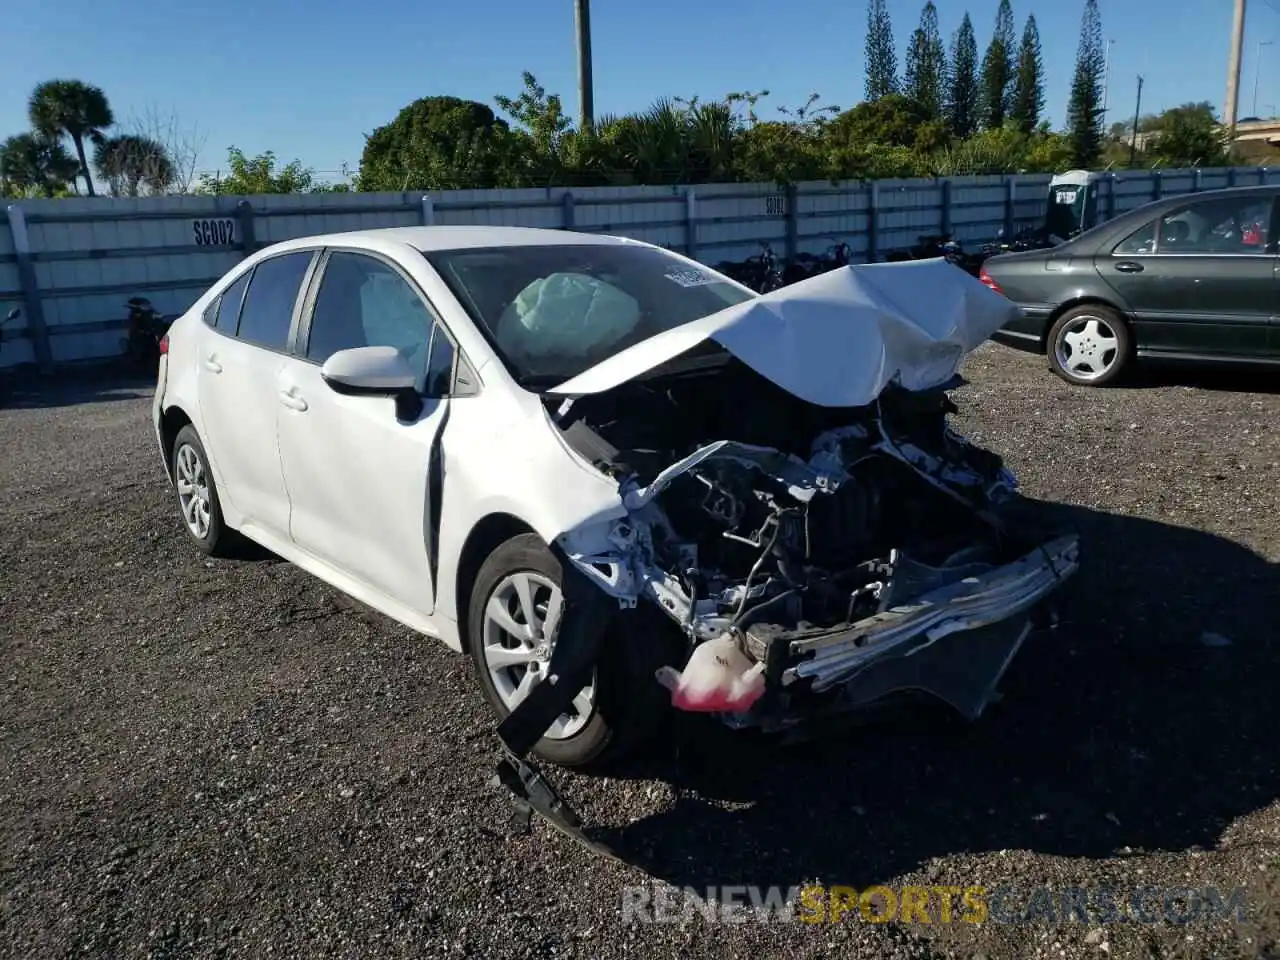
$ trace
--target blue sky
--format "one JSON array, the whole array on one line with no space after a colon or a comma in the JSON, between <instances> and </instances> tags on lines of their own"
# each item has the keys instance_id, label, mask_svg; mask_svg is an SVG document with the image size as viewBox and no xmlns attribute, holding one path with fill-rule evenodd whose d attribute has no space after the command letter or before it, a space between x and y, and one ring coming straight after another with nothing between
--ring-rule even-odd
<instances>
[{"instance_id":1,"label":"blue sky","mask_svg":"<svg viewBox=\"0 0 1280 960\"><path fill-rule=\"evenodd\" d=\"M6 17L4 54L0 58L0 137L25 129L25 95L38 81L63 76L89 80L106 90L120 120L143 113L176 116L203 137L199 169L216 169L233 143L251 154L270 149L285 160L297 157L320 172L358 166L364 134L392 119L401 106L420 96L445 93L491 103L494 94L518 92L521 70L529 69L573 110L576 100L573 0L360 0L186 0L64 0L24 5L22 17ZM826 102L848 107L862 96L866 3L801 0L767 3L762 0L595 0L592 8L596 113L638 110L663 95L712 97L733 90L771 90L770 102L795 105L816 90ZM1136 74L1144 73L1143 112L1205 98L1222 109L1232 9L1229 0L1101 0L1104 34L1112 39L1111 102L1116 113L1132 113ZM1018 31L1029 12L1037 16L1046 60L1048 112L1056 125L1064 114L1084 0L1013 0ZM1277 40L1263 52L1258 111L1280 113L1280 0L1250 0L1240 113L1251 114L1257 40ZM937 0L943 33L948 39L967 7L975 23L980 55L989 37L998 0ZM901 56L923 0L888 0Z\"/></svg>"}]
</instances>

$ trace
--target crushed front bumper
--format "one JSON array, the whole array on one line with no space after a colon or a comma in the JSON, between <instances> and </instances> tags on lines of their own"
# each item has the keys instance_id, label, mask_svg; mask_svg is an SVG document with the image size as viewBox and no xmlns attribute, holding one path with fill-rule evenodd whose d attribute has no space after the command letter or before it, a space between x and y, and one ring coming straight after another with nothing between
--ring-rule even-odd
<instances>
[{"instance_id":1,"label":"crushed front bumper","mask_svg":"<svg viewBox=\"0 0 1280 960\"><path fill-rule=\"evenodd\" d=\"M872 704L897 691L921 690L945 699L973 719L993 697L996 685L1031 628L1030 612L1078 568L1078 538L1070 535L1054 538L1015 562L968 576L954 570L948 582L863 621L836 630L763 633L764 625L747 628L748 650L764 661L773 680L770 700L790 699L789 690L825 690L832 713ZM594 835L526 755L587 680L595 666L612 607L601 592L564 557L566 610L549 665L550 681L540 684L497 728L504 752L493 781L511 790L521 822L527 825L533 812L595 853L620 860L620 853ZM938 572L907 562L899 571L901 577L917 584L921 574L937 576Z\"/></svg>"},{"instance_id":2,"label":"crushed front bumper","mask_svg":"<svg viewBox=\"0 0 1280 960\"><path fill-rule=\"evenodd\" d=\"M958 569L949 580L945 571L913 564L909 574L941 583L859 622L832 629L789 630L765 623L753 625L746 630L747 652L768 665L767 675L775 693L820 694L831 691L846 708L864 705L898 690L917 690L936 695L975 720L994 694L996 685L1030 629L1030 615L1079 568L1078 538L1074 534L1055 537L1009 564L968 575ZM750 717L741 717L735 725L751 725Z\"/></svg>"}]
</instances>

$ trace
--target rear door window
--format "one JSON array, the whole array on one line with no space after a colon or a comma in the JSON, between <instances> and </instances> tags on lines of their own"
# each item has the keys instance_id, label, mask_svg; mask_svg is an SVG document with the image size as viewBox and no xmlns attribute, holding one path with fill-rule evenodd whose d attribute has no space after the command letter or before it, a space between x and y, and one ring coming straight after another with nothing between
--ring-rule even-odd
<instances>
[{"instance_id":1,"label":"rear door window","mask_svg":"<svg viewBox=\"0 0 1280 960\"><path fill-rule=\"evenodd\" d=\"M214 324L219 331L230 336L236 336L238 322L245 291L252 271L248 271L223 292L218 302L217 311Z\"/></svg>"},{"instance_id":2,"label":"rear door window","mask_svg":"<svg viewBox=\"0 0 1280 960\"><path fill-rule=\"evenodd\" d=\"M1118 244L1113 250L1114 255L1141 255L1154 253L1155 249L1156 221L1151 221L1132 233Z\"/></svg>"},{"instance_id":3,"label":"rear door window","mask_svg":"<svg viewBox=\"0 0 1280 960\"><path fill-rule=\"evenodd\" d=\"M259 263L253 271L240 313L238 332L239 338L270 349L282 351L287 349L293 313L301 285L313 256L314 251L300 251L270 258Z\"/></svg>"}]
</instances>

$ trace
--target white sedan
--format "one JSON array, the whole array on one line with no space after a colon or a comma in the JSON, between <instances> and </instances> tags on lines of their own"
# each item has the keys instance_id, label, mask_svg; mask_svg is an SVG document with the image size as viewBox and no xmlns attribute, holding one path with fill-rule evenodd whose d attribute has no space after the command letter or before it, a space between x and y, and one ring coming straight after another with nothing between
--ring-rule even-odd
<instances>
[{"instance_id":1,"label":"white sedan","mask_svg":"<svg viewBox=\"0 0 1280 960\"><path fill-rule=\"evenodd\" d=\"M1015 483L996 455L972 446L947 427L948 390L962 357L1008 320L1009 303L943 261L844 268L762 296L677 253L633 240L560 231L479 227L424 227L365 231L292 240L263 249L236 266L174 323L165 340L153 413L156 433L186 534L205 553L224 555L247 537L406 626L470 654L510 751L579 766L633 742L671 708L713 711L732 725L776 728L922 689L976 718L1047 596L1076 568L1076 538L1038 529L1023 520Z\"/></svg>"}]
</instances>

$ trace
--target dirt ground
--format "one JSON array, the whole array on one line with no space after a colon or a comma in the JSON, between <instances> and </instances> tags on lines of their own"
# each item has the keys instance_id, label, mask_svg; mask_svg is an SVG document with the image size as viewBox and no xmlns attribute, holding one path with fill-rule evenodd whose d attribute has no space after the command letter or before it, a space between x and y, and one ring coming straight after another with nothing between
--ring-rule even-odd
<instances>
[{"instance_id":1,"label":"dirt ground","mask_svg":"<svg viewBox=\"0 0 1280 960\"><path fill-rule=\"evenodd\" d=\"M1049 375L1042 360L989 344L968 361L957 426L1007 457L1029 493L1073 518L1084 538L1083 570L1063 597L1060 629L1031 638L1003 683L1004 698L973 726L933 712L846 730L800 746L712 734L659 745L652 758L607 778L554 774L583 814L624 840L630 865L602 861L544 825L515 831L506 798L488 784L497 744L469 662L364 609L280 560L208 561L185 543L149 430L149 387L96 383L18 397L0 410L0 952L5 957L688 957L1280 957L1280 831L1277 670L1280 665L1280 392L1274 375L1154 373L1126 389L1072 389ZM856 908L836 923L709 921L664 886L689 887L890 887L983 887L986 922L942 921L936 892L931 921L869 923ZM627 904L674 901L677 907L650 923ZM1085 912L1063 915L1064 892L1079 887L1091 898ZM1105 894L1120 904L1115 918L1099 912ZM1228 908L1211 917L1212 887Z\"/></svg>"}]
</instances>

